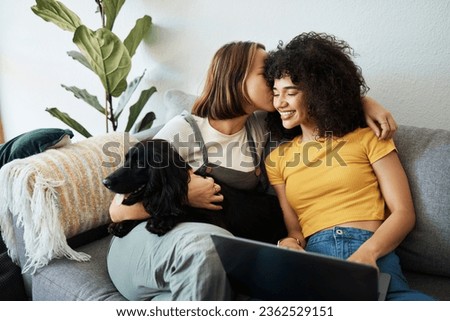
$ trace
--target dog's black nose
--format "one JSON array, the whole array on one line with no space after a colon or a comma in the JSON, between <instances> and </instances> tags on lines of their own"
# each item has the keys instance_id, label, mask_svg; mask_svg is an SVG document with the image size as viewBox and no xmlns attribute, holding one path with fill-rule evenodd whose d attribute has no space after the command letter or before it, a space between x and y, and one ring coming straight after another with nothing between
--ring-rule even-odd
<instances>
[{"instance_id":1,"label":"dog's black nose","mask_svg":"<svg viewBox=\"0 0 450 321\"><path fill-rule=\"evenodd\" d=\"M108 190L111 186L111 180L109 178L105 178L104 180L103 178L102 184L103 182L104 186L108 188Z\"/></svg>"}]
</instances>

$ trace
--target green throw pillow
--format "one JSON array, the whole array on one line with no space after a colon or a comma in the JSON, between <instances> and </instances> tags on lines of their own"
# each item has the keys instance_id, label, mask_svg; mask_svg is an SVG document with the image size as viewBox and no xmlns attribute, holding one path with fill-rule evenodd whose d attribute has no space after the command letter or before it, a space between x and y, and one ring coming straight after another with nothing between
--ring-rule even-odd
<instances>
[{"instance_id":1,"label":"green throw pillow","mask_svg":"<svg viewBox=\"0 0 450 321\"><path fill-rule=\"evenodd\" d=\"M61 142L63 144L63 139L67 136L72 139L73 133L70 129L47 128L41 128L20 135L10 140L4 144L0 145L0 168L7 163L13 160L18 159L25 158L29 156L37 154L44 151L49 148L54 146Z\"/></svg>"}]
</instances>

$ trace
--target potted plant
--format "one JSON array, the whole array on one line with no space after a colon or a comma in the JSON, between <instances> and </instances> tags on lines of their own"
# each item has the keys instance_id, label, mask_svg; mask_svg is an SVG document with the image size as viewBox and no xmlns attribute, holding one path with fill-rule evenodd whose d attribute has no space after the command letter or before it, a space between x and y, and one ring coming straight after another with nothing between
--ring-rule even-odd
<instances>
[{"instance_id":1,"label":"potted plant","mask_svg":"<svg viewBox=\"0 0 450 321\"><path fill-rule=\"evenodd\" d=\"M46 21L53 23L62 29L73 34L73 41L80 51L68 51L69 56L91 70L99 77L104 89L104 106L100 103L98 98L87 91L74 86L61 86L103 114L105 118L106 133L111 125L113 131L117 130L119 117L128 105L131 97L137 88L146 72L127 83L127 77L131 69L132 58L137 48L145 36L150 31L152 20L150 16L146 15L136 21L135 25L123 41L112 31L116 19L126 0L95 0L101 20L101 27L94 31L87 27L75 13L59 1L51 0L36 0L36 4L31 8L34 13ZM137 101L129 107L129 116L125 129L126 133L131 130L137 132L151 127L156 115L152 112L148 112L139 123L135 123L147 102L157 89L153 86L142 91ZM54 107L45 110L87 138L92 136L81 124L67 114ZM118 99L117 105L114 105L116 99Z\"/></svg>"}]
</instances>

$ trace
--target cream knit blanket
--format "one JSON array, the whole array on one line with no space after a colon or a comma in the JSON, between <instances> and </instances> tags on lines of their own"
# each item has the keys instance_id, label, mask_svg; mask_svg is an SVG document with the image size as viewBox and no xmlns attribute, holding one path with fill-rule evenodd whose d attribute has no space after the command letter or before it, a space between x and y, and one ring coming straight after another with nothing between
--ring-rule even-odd
<instances>
[{"instance_id":1,"label":"cream knit blanket","mask_svg":"<svg viewBox=\"0 0 450 321\"><path fill-rule=\"evenodd\" d=\"M3 166L0 172L0 225L3 238L8 249L8 253L15 262L20 261L16 240L16 228L23 228L23 237L26 261L22 268L23 272L29 271L33 273L39 268L45 266L52 258L66 257L73 260L86 261L90 259L89 255L72 249L68 245L66 239L88 230L105 224L110 221L108 210L113 194L102 185L102 179L123 164L124 153L137 141L127 134L113 133L91 138L56 149L52 149L30 157L13 161ZM17 227L12 226L15 222Z\"/></svg>"}]
</instances>

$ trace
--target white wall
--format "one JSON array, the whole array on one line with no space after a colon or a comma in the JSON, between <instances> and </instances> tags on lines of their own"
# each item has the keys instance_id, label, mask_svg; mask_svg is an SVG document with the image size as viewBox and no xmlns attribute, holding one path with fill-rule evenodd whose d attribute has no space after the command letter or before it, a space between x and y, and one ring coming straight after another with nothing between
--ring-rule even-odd
<instances>
[{"instance_id":1,"label":"white wall","mask_svg":"<svg viewBox=\"0 0 450 321\"><path fill-rule=\"evenodd\" d=\"M140 89L153 84L159 89L145 109L157 111L158 122L163 122L163 112L160 108L162 93L169 88L177 88L192 93L200 92L207 67L214 52L224 43L235 40L252 40L264 43L269 50L275 48L279 40L287 41L303 31L315 31L332 33L349 42L359 55L357 60L371 89L369 94L391 110L399 123L423 127L450 129L450 1L446 0L385 0L341 1L312 0L127 0L116 22L115 32L124 38L136 20L145 14L152 16L155 25L152 33L138 49L133 61L132 79L147 68L144 84ZM68 57L65 52L77 49L71 41L71 35L34 15L30 8L35 2L31 0L1 0L0 8L0 105L6 139L37 127L67 127L43 110L47 107L55 106L75 117L94 134L104 133L104 120L100 114L61 88L59 84L76 85L100 96L102 91L96 76ZM94 0L62 0L66 5L77 13L87 25L96 30L99 24ZM126 119L121 119L121 126L125 125Z\"/></svg>"}]
</instances>

